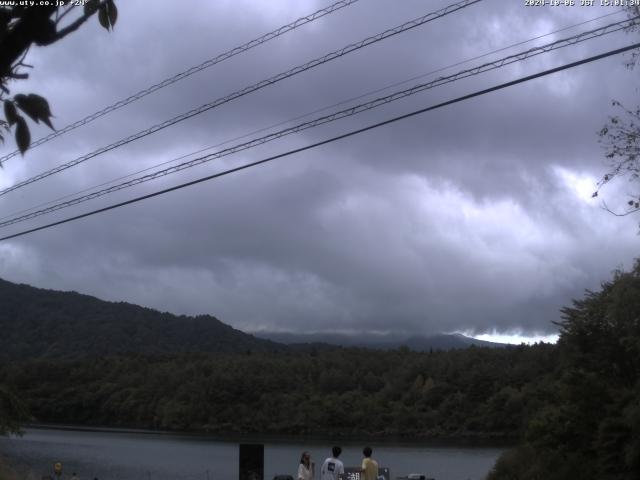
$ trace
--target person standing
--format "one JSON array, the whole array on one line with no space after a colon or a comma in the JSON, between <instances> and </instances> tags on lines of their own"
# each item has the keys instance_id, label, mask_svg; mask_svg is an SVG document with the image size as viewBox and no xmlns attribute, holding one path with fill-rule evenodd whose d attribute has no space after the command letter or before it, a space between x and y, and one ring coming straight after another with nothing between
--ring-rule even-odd
<instances>
[{"instance_id":1,"label":"person standing","mask_svg":"<svg viewBox=\"0 0 640 480\"><path fill-rule=\"evenodd\" d=\"M297 480L313 480L314 476L314 463L310 461L312 460L309 452L306 451L302 453L298 470Z\"/></svg>"},{"instance_id":2,"label":"person standing","mask_svg":"<svg viewBox=\"0 0 640 480\"><path fill-rule=\"evenodd\" d=\"M338 459L339 455L340 455L342 450L339 446L334 446L332 449L332 456L326 459L323 463L321 469L321 480L339 480L339 475L344 474L344 466L342 461Z\"/></svg>"},{"instance_id":3,"label":"person standing","mask_svg":"<svg viewBox=\"0 0 640 480\"><path fill-rule=\"evenodd\" d=\"M361 471L363 480L378 480L379 469L378 468L378 463L371 457L372 453L372 449L369 447L365 447L363 450L364 457L362 462Z\"/></svg>"}]
</instances>

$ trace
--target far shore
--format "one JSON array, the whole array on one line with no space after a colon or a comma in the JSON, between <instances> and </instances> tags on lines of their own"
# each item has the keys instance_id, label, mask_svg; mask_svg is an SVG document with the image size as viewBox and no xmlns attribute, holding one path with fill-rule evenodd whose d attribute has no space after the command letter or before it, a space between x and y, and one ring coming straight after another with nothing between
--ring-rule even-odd
<instances>
[{"instance_id":1,"label":"far shore","mask_svg":"<svg viewBox=\"0 0 640 480\"><path fill-rule=\"evenodd\" d=\"M385 435L305 434L277 434L269 433L263 434L231 432L227 433L216 433L200 431L177 431L142 429L121 427L75 425L42 423L25 424L23 429L69 431L123 434L180 437L230 443L290 443L294 440L304 444L319 444L338 443L346 445L357 445L373 443L384 445L411 446L420 445L438 447L475 447L479 448L490 447L513 447L517 442L517 438L508 438L483 434L458 436L419 437L411 436Z\"/></svg>"}]
</instances>

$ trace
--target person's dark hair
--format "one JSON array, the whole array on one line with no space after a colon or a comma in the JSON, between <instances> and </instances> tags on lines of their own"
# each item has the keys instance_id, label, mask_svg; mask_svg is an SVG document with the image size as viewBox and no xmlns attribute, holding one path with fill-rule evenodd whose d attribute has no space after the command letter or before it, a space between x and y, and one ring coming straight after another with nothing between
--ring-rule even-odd
<instances>
[{"instance_id":1,"label":"person's dark hair","mask_svg":"<svg viewBox=\"0 0 640 480\"><path fill-rule=\"evenodd\" d=\"M308 463L304 461L307 456L310 458L310 455L308 451L303 451L305 452L302 452L300 460L300 464L304 464L306 466Z\"/></svg>"},{"instance_id":2,"label":"person's dark hair","mask_svg":"<svg viewBox=\"0 0 640 480\"><path fill-rule=\"evenodd\" d=\"M368 458L371 457L372 451L373 450L369 447L365 447L363 450L363 455Z\"/></svg>"},{"instance_id":3,"label":"person's dark hair","mask_svg":"<svg viewBox=\"0 0 640 480\"><path fill-rule=\"evenodd\" d=\"M332 449L332 454L334 458L338 458L342 451L341 447L337 446L334 446Z\"/></svg>"}]
</instances>

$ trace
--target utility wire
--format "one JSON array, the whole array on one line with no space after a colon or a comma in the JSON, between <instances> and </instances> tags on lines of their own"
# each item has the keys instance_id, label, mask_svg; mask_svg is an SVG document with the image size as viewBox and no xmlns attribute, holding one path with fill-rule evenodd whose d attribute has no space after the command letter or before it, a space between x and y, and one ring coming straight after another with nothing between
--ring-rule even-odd
<instances>
[{"instance_id":1,"label":"utility wire","mask_svg":"<svg viewBox=\"0 0 640 480\"><path fill-rule=\"evenodd\" d=\"M415 76L405 80L388 85L316 110L279 122L203 148L160 163L83 189L36 205L28 208L19 210L0 217L0 221L7 219L20 214L32 211L38 208L53 204L60 201L113 183L169 164L212 149L220 147L229 143L249 137L315 114L349 103L422 78L430 76L457 66L461 65L528 43L611 16L623 14L625 11L617 11L602 15L543 34L473 57Z\"/></svg>"},{"instance_id":2,"label":"utility wire","mask_svg":"<svg viewBox=\"0 0 640 480\"><path fill-rule=\"evenodd\" d=\"M87 124L109 113L119 109L152 93L210 67L276 38L299 27L335 12L358 1L359 0L341 0L331 5L305 16L299 18L295 21L263 35L240 46L234 48L207 60L200 64L167 78L132 95L83 118L31 143L30 150L68 132ZM16 150L0 158L0 166L9 159L19 154L20 150Z\"/></svg>"},{"instance_id":3,"label":"utility wire","mask_svg":"<svg viewBox=\"0 0 640 480\"><path fill-rule=\"evenodd\" d=\"M238 98L313 68L390 37L453 13L483 0L463 0L439 10L417 18L403 24L337 50L306 63L242 89L196 108L144 130L61 165L1 190L0 196L4 195L19 188L43 179L72 167L104 153L139 139L180 122Z\"/></svg>"},{"instance_id":4,"label":"utility wire","mask_svg":"<svg viewBox=\"0 0 640 480\"><path fill-rule=\"evenodd\" d=\"M430 111L434 110L526 82L618 54L640 47L640 42L613 50L520 78L434 105L402 115L336 136L302 147L294 149L247 164L158 191L78 215L6 236L0 237L0 241L11 239L104 212L191 186L220 177L286 157L346 138Z\"/></svg>"},{"instance_id":5,"label":"utility wire","mask_svg":"<svg viewBox=\"0 0 640 480\"><path fill-rule=\"evenodd\" d=\"M502 58L497 60L419 85L361 104L257 138L248 141L211 154L207 155L111 186L52 206L0 222L0 228L31 219L65 208L75 205L174 173L278 139L299 132L344 118L358 114L430 89L493 70L542 54L626 29L634 25L639 16L585 32Z\"/></svg>"},{"instance_id":6,"label":"utility wire","mask_svg":"<svg viewBox=\"0 0 640 480\"><path fill-rule=\"evenodd\" d=\"M249 137L315 114L376 94L397 86L447 70L451 68L507 50L517 46L521 45L593 22L610 16L624 14L623 10L602 15L543 34L473 57L406 79L368 92L306 113L244 134L200 149L154 165L100 183L87 188L46 201L24 209L18 210L0 217L0 221L49 205L75 196L137 175L215 148L220 147L229 143Z\"/></svg>"}]
</instances>

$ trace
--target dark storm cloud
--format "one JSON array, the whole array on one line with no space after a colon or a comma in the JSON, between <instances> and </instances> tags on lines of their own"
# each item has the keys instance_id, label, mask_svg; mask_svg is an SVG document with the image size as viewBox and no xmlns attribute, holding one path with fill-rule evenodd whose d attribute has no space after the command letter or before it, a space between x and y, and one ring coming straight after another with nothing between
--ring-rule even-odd
<instances>
[{"instance_id":1,"label":"dark storm cloud","mask_svg":"<svg viewBox=\"0 0 640 480\"><path fill-rule=\"evenodd\" d=\"M588 195L604 164L595 134L605 120L610 98L622 96L633 102L633 93L619 87L637 75L624 70L620 56L447 108L216 181L91 218L0 244L0 268L5 278L50 288L72 289L113 300L125 300L179 313L211 313L239 328L281 330L367 330L424 333L453 330L551 332L560 307L606 278L615 266L630 262L636 250L635 220L608 217ZM181 155L497 48L611 11L607 9L527 10L517 2L488 1L253 94L110 153L53 178L0 199L2 215ZM288 2L193 4L193 10L167 2L150 10L145 2L123 2L118 27L110 35L92 23L61 44L33 52L33 82L19 87L44 93L53 105L57 125L63 125L157 81L328 3ZM10 184L339 47L446 5L442 3L362 1L348 9L172 86L6 164L2 184ZM626 43L630 36L619 35L608 41L591 43L428 92L388 107L252 150L219 162L59 213L55 218L121 200L303 144ZM528 45L489 57L496 58L533 46ZM449 74L471 65L463 65L438 74Z\"/></svg>"}]
</instances>

